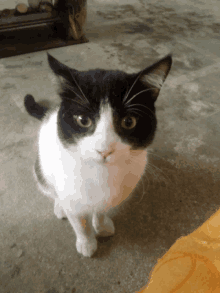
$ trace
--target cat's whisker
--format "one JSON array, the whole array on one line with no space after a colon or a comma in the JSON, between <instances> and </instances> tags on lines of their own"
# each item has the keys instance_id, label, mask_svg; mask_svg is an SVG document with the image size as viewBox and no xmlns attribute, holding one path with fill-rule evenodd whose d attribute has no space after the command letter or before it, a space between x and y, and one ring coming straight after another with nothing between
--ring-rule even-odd
<instances>
[{"instance_id":1,"label":"cat's whisker","mask_svg":"<svg viewBox=\"0 0 220 293\"><path fill-rule=\"evenodd\" d=\"M145 175L150 174L152 177L155 182L155 176L157 178L154 172L154 171L149 168L147 168L145 172ZM148 179L148 183L149 181L149 180L148 176L142 176L145 177Z\"/></svg>"},{"instance_id":2,"label":"cat's whisker","mask_svg":"<svg viewBox=\"0 0 220 293\"><path fill-rule=\"evenodd\" d=\"M137 202L135 203L138 204L143 200L144 196L145 195L147 190L145 190L144 186L143 175L141 179L142 185L142 192L140 200ZM147 177L148 182L149 184L149 180Z\"/></svg>"},{"instance_id":3,"label":"cat's whisker","mask_svg":"<svg viewBox=\"0 0 220 293\"><path fill-rule=\"evenodd\" d=\"M141 104L131 104L133 105L128 105L127 108L129 107L136 106L136 105L139 106L144 107L148 109L150 109L146 106Z\"/></svg>"},{"instance_id":4,"label":"cat's whisker","mask_svg":"<svg viewBox=\"0 0 220 293\"><path fill-rule=\"evenodd\" d=\"M159 171L158 170L154 170L153 168L154 166L148 163L147 170L147 172L151 174L155 180L159 185L160 187L162 186L161 183L164 182L166 183L166 180L164 180L163 176L161 181L161 176L155 171Z\"/></svg>"},{"instance_id":5,"label":"cat's whisker","mask_svg":"<svg viewBox=\"0 0 220 293\"><path fill-rule=\"evenodd\" d=\"M162 173L164 172L157 167L148 162L144 173L147 172L154 176L154 178L155 178L159 181L160 181L160 177L159 177L157 172L155 172L155 170L156 168L156 171L160 171ZM137 163L135 164L140 164L141 166L142 160L141 158L139 159L135 157L134 159L133 157L133 162ZM144 178L144 175L143 176Z\"/></svg>"},{"instance_id":6,"label":"cat's whisker","mask_svg":"<svg viewBox=\"0 0 220 293\"><path fill-rule=\"evenodd\" d=\"M149 163L147 165L146 171L150 173L150 174L154 176L154 178L156 178L159 182L159 179L157 178L159 178L157 174L153 169L152 165Z\"/></svg>"},{"instance_id":7,"label":"cat's whisker","mask_svg":"<svg viewBox=\"0 0 220 293\"><path fill-rule=\"evenodd\" d=\"M72 91L79 99L80 97L80 101L81 100L84 102L83 98L75 92L73 87L67 83L63 86L65 87ZM68 98L71 100L73 99Z\"/></svg>"},{"instance_id":8,"label":"cat's whisker","mask_svg":"<svg viewBox=\"0 0 220 293\"><path fill-rule=\"evenodd\" d=\"M137 202L140 203L142 201L143 197L146 192L146 190L144 188L144 181L143 183L144 178L146 178L148 183L147 187L149 184L149 179L146 175L145 177L144 175L147 170L145 168L145 170L141 178L141 180L143 188L142 188L143 190L142 195L140 201ZM142 158L138 159L137 157L132 157L132 162L136 164L136 165L139 164L141 165L142 163ZM148 172L151 174L152 174L150 171ZM153 175L155 175L154 173L153 171Z\"/></svg>"},{"instance_id":9,"label":"cat's whisker","mask_svg":"<svg viewBox=\"0 0 220 293\"><path fill-rule=\"evenodd\" d=\"M73 100L73 102L77 102L76 103L83 106L84 107L88 108L89 110L89 106L87 104L83 104L81 103L77 100Z\"/></svg>"},{"instance_id":10,"label":"cat's whisker","mask_svg":"<svg viewBox=\"0 0 220 293\"><path fill-rule=\"evenodd\" d=\"M150 178L152 180L152 178L154 182L157 181L159 181L157 175L153 170L153 169L150 168L150 166L147 166L148 168L147 167L143 175L143 178L147 178L149 184L150 179L149 181ZM149 173L151 176L151 177L148 176Z\"/></svg>"},{"instance_id":11,"label":"cat's whisker","mask_svg":"<svg viewBox=\"0 0 220 293\"><path fill-rule=\"evenodd\" d=\"M161 172L161 174L162 172L164 176L166 176L162 170L158 167L157 167L151 163L148 162L148 165L151 167L156 169L156 170Z\"/></svg>"},{"instance_id":12,"label":"cat's whisker","mask_svg":"<svg viewBox=\"0 0 220 293\"><path fill-rule=\"evenodd\" d=\"M84 103L80 103L80 101L78 101L78 100L67 97L65 97L65 99L70 100L74 103L76 103L80 105L89 109L90 109L88 105Z\"/></svg>"},{"instance_id":13,"label":"cat's whisker","mask_svg":"<svg viewBox=\"0 0 220 293\"><path fill-rule=\"evenodd\" d=\"M64 86L64 91L66 87L67 88L71 90L80 100L80 101L77 100L73 98L70 98L66 96L65 99L66 100L70 100L70 101L78 103L78 104L83 106L84 107L88 108L89 110L89 107L85 100L79 95L75 92L72 86L66 83ZM82 103L79 102L82 101Z\"/></svg>"},{"instance_id":14,"label":"cat's whisker","mask_svg":"<svg viewBox=\"0 0 220 293\"><path fill-rule=\"evenodd\" d=\"M139 74L135 80L127 94L123 100L123 104L125 102L129 95L132 89L136 83L137 81L138 80L145 69L143 69Z\"/></svg>"},{"instance_id":15,"label":"cat's whisker","mask_svg":"<svg viewBox=\"0 0 220 293\"><path fill-rule=\"evenodd\" d=\"M175 186L176 182L171 181L167 175L165 175L165 173L159 168L154 165L150 164L152 167L156 168L161 172L162 172L164 176L168 179L172 186L173 184L173 182ZM164 159L162 157L155 154L150 150L148 150L148 154L155 156L161 159L162 160Z\"/></svg>"},{"instance_id":16,"label":"cat's whisker","mask_svg":"<svg viewBox=\"0 0 220 293\"><path fill-rule=\"evenodd\" d=\"M153 111L146 106L145 105L137 104L131 104L133 105L128 105L127 108L133 107L136 106L141 106L146 108L147 109L155 116L155 112L154 114ZM139 109L134 108L137 110L139 110ZM140 111L141 111L142 110L140 110Z\"/></svg>"},{"instance_id":17,"label":"cat's whisker","mask_svg":"<svg viewBox=\"0 0 220 293\"><path fill-rule=\"evenodd\" d=\"M151 167L156 169L156 170L161 172L164 176L163 180L164 178L166 183L167 178L169 182L172 186L173 181L172 183L166 174L165 176L165 173L159 168L154 165L150 164L149 164Z\"/></svg>"},{"instance_id":18,"label":"cat's whisker","mask_svg":"<svg viewBox=\"0 0 220 293\"><path fill-rule=\"evenodd\" d=\"M137 186L141 183L140 182L142 182L142 187L143 185L142 189L143 191L141 197L141 198L137 203L137 204L141 202L143 198L145 193L146 193L146 190L144 188L144 183L143 181L145 176L143 175L145 174L143 174L140 181L138 185ZM139 160L137 157L132 157L132 163L135 163L136 165L140 164L141 167L142 161L141 157ZM149 184L149 180L147 176L148 185Z\"/></svg>"},{"instance_id":19,"label":"cat's whisker","mask_svg":"<svg viewBox=\"0 0 220 293\"><path fill-rule=\"evenodd\" d=\"M135 112L138 110L144 113L144 112L138 109L133 110L135 109L133 109L128 112L130 113L137 113L135 114L139 115L143 117L143 115L139 114L141 113Z\"/></svg>"},{"instance_id":20,"label":"cat's whisker","mask_svg":"<svg viewBox=\"0 0 220 293\"><path fill-rule=\"evenodd\" d=\"M129 93L129 89L130 89L129 87L126 91L126 93L125 93L123 101L122 101L124 105L125 98Z\"/></svg>"},{"instance_id":21,"label":"cat's whisker","mask_svg":"<svg viewBox=\"0 0 220 293\"><path fill-rule=\"evenodd\" d=\"M138 109L134 107L135 108L127 109L129 111L137 110L135 111L141 111L143 113L147 113L142 110Z\"/></svg>"},{"instance_id":22,"label":"cat's whisker","mask_svg":"<svg viewBox=\"0 0 220 293\"><path fill-rule=\"evenodd\" d=\"M155 156L161 159L162 161L163 159L164 158L160 156L155 154L154 152L153 154L153 151L148 149L148 151L147 149L148 154Z\"/></svg>"},{"instance_id":23,"label":"cat's whisker","mask_svg":"<svg viewBox=\"0 0 220 293\"><path fill-rule=\"evenodd\" d=\"M155 88L148 88L150 89L146 89L136 94L129 100L125 103L125 106L132 101L135 97L144 92L154 89L157 89Z\"/></svg>"},{"instance_id":24,"label":"cat's whisker","mask_svg":"<svg viewBox=\"0 0 220 293\"><path fill-rule=\"evenodd\" d=\"M87 102L89 104L90 104L88 100L83 92L81 88L77 82L75 78L72 74L72 72L68 69L71 75L77 86L81 92L83 96Z\"/></svg>"}]
</instances>

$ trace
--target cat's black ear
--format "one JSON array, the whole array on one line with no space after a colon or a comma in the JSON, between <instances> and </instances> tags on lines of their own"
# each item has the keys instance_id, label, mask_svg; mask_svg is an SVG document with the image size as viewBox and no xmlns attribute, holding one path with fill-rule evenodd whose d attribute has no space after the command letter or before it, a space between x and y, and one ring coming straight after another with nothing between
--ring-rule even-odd
<instances>
[{"instance_id":1,"label":"cat's black ear","mask_svg":"<svg viewBox=\"0 0 220 293\"><path fill-rule=\"evenodd\" d=\"M48 53L47 54L48 58L48 62L50 66L50 67L55 74L56 75L60 78L62 79L62 78L68 81L72 81L73 79L73 74L77 72L77 70L69 68L69 67L63 64L53 57Z\"/></svg>"},{"instance_id":2,"label":"cat's black ear","mask_svg":"<svg viewBox=\"0 0 220 293\"><path fill-rule=\"evenodd\" d=\"M171 55L167 55L167 56L155 63L151 66L147 68L140 73L139 74L139 79L143 84L152 89L151 91L153 95L154 98L156 99L163 84L171 68L172 62L172 57Z\"/></svg>"}]
</instances>

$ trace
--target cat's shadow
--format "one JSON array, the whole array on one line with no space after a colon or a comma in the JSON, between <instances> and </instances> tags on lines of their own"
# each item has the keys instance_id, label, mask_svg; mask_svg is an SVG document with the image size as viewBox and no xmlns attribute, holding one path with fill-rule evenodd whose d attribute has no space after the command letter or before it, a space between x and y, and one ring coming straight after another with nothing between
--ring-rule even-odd
<instances>
[{"instance_id":1,"label":"cat's shadow","mask_svg":"<svg viewBox=\"0 0 220 293\"><path fill-rule=\"evenodd\" d=\"M141 252L158 257L166 252L170 247L179 237L187 235L192 232L208 219L220 206L220 201L218 196L216 196L220 185L220 181L214 182L213 177L211 172L205 169L200 169L196 171L188 167L180 170L166 160L151 158L151 164L157 168L153 169L154 175L147 172L144 178L144 188L145 192L143 195L143 187L141 183L135 190L133 194L127 202L119 208L118 212L112 218L114 222L116 230L116 234L112 237L104 238L99 238L99 248L94 257L102 257L119 246L121 246L131 251L135 248L139 249Z\"/></svg>"}]
</instances>

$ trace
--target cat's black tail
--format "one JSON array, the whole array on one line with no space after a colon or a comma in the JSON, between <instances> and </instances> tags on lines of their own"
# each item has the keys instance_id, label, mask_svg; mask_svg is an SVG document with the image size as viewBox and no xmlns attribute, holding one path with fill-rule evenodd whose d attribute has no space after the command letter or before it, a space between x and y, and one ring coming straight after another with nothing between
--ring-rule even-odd
<instances>
[{"instance_id":1,"label":"cat's black tail","mask_svg":"<svg viewBox=\"0 0 220 293\"><path fill-rule=\"evenodd\" d=\"M34 97L31 95L29 94L25 96L24 100L24 104L26 109L29 114L40 120L44 117L48 109L47 107L40 105L39 104L35 102Z\"/></svg>"}]
</instances>

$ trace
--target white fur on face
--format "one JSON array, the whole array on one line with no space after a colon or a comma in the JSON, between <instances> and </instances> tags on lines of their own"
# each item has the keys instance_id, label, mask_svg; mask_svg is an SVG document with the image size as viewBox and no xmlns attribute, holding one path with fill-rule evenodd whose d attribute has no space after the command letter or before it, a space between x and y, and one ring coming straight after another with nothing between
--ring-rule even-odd
<instances>
[{"instance_id":1,"label":"white fur on face","mask_svg":"<svg viewBox=\"0 0 220 293\"><path fill-rule=\"evenodd\" d=\"M107 152L113 150L117 151L127 147L127 145L123 143L120 138L115 132L113 126L113 117L111 108L108 104L107 106L102 106L101 109L100 120L99 120L94 133L90 136L87 136L79 141L77 148L81 153L82 157L85 159L94 159L100 161L102 157L101 153ZM109 157L106 159L108 160L111 158Z\"/></svg>"},{"instance_id":2,"label":"white fur on face","mask_svg":"<svg viewBox=\"0 0 220 293\"><path fill-rule=\"evenodd\" d=\"M89 207L101 210L120 204L129 194L139 181L144 171L146 163L146 151L139 151L131 152L129 145L123 143L118 135L114 132L112 111L110 107L102 107L100 118L93 134L78 141L77 145L73 145L67 149L63 146L57 135L57 111L52 114L49 119L42 126L39 135L39 155L41 167L44 176L48 183L53 186L57 195L62 202L64 209L69 210L73 213L79 213L83 211L92 212ZM108 156L108 160L104 165L102 156L97 151L106 151L112 147L114 148L114 152Z\"/></svg>"}]
</instances>

